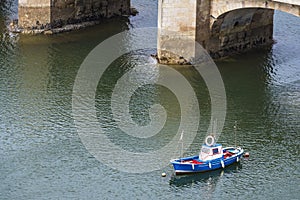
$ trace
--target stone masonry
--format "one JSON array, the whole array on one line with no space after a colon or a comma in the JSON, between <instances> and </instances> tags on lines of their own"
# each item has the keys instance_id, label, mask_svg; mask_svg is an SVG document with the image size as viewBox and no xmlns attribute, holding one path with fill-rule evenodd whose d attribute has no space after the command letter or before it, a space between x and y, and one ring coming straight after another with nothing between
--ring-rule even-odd
<instances>
[{"instance_id":1,"label":"stone masonry","mask_svg":"<svg viewBox=\"0 0 300 200\"><path fill-rule=\"evenodd\" d=\"M44 24L50 24L51 22L51 9L50 11L51 6L51 2L48 0L19 0L19 7L18 11L19 19L18 25L22 28L32 27L39 23Z\"/></svg>"},{"instance_id":2,"label":"stone masonry","mask_svg":"<svg viewBox=\"0 0 300 200\"><path fill-rule=\"evenodd\" d=\"M187 59L193 57L195 51L193 46L187 44L190 40L194 41L196 32L196 5L197 5L195 0L159 0L158 29L158 58L161 63L175 63L180 62L182 65L188 61L183 58ZM190 55L183 56L182 53L186 53ZM186 47L191 47L187 50L183 50L183 48L188 48ZM177 52L181 50L185 51L181 53Z\"/></svg>"},{"instance_id":3,"label":"stone masonry","mask_svg":"<svg viewBox=\"0 0 300 200\"><path fill-rule=\"evenodd\" d=\"M25 29L50 29L60 27L67 24L74 24L106 18L109 18L115 16L130 15L130 0L19 0L19 20L18 24L20 28Z\"/></svg>"},{"instance_id":4,"label":"stone masonry","mask_svg":"<svg viewBox=\"0 0 300 200\"><path fill-rule=\"evenodd\" d=\"M206 48L210 55L214 58L218 58L230 55L250 49L261 46L271 44L273 43L273 17L274 11L269 9L253 8L247 9L241 9L232 11L224 14L215 19L213 24L210 30L210 36L208 40Z\"/></svg>"},{"instance_id":5,"label":"stone masonry","mask_svg":"<svg viewBox=\"0 0 300 200\"><path fill-rule=\"evenodd\" d=\"M237 0L233 1L215 0L159 0L159 5L158 10L159 14L158 19L158 58L159 62L167 64L182 64L189 63L195 55L195 50L193 46L186 48L190 45L188 41L192 40L197 42L203 46L213 58L218 58L230 55L260 46L269 44L273 42L273 20L274 10L280 10L300 17L300 0L279 0L275 1L267 0Z\"/></svg>"}]
</instances>

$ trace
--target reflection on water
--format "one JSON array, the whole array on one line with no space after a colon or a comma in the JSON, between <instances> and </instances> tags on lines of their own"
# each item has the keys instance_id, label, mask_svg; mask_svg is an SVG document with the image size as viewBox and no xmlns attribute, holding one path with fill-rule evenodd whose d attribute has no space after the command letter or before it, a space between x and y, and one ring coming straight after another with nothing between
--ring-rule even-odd
<instances>
[{"instance_id":1,"label":"reflection on water","mask_svg":"<svg viewBox=\"0 0 300 200\"><path fill-rule=\"evenodd\" d=\"M239 182L241 172L244 173L242 167L249 160L245 160L241 163L236 163L225 168L226 169L221 169L209 172L180 176L172 175L169 182L170 186L170 190L175 193L185 193L187 198L191 197L195 197L203 199L219 199L237 197L238 193L243 193L241 190Z\"/></svg>"},{"instance_id":2,"label":"reflection on water","mask_svg":"<svg viewBox=\"0 0 300 200\"><path fill-rule=\"evenodd\" d=\"M299 162L300 102L300 60L299 56L300 46L300 18L276 12L274 35L276 42L272 47L252 51L217 62L221 74L226 88L227 102L227 115L224 129L218 142L226 146L234 145L233 124L238 121L238 136L237 143L250 152L250 159L228 168L210 173L179 177L169 176L174 172L169 166L159 171L143 174L128 174L113 170L99 162L89 154L78 137L72 116L72 93L74 81L81 63L91 50L102 41L114 34L132 27L156 26L157 0L145 1L132 1L140 12L139 16L122 21L117 20L84 30L53 36L25 36L11 35L7 32L5 24L10 16L11 10L15 10L17 1L0 1L0 148L0 199L96 199L100 197L104 199L149 199L194 198L231 199L235 197L243 199L298 199L300 194L298 184L300 180ZM151 140L138 140L121 133L115 125L109 109L111 92L119 77L137 65L153 64L149 58L153 50L134 52L120 58L108 68L105 76L99 83L96 95L97 116L101 125L111 136L111 140L128 149L134 148L138 151L148 151L163 145L172 138L180 120L180 108L175 96L164 87L150 85L139 89L133 96L130 103L132 118L138 123L143 125L149 122L148 107L158 102L166 108L169 120L163 134L158 135ZM201 118L198 134L186 155L193 155L198 152L207 129L210 115L210 101L206 87L200 76L193 67L183 68L172 66L188 79L195 91L199 100ZM160 176L162 171L168 174L167 179ZM121 62L123 67L118 67Z\"/></svg>"},{"instance_id":3,"label":"reflection on water","mask_svg":"<svg viewBox=\"0 0 300 200\"><path fill-rule=\"evenodd\" d=\"M242 164L240 163L236 163L234 164L229 166L224 169L221 169L209 172L187 175L177 176L173 174L170 180L170 184L171 186L180 187L188 187L195 184L196 185L200 185L198 186L203 187L207 186L207 191L208 189L211 193L215 190L216 186L221 178L225 175L226 177L226 174L241 173L242 168Z\"/></svg>"}]
</instances>

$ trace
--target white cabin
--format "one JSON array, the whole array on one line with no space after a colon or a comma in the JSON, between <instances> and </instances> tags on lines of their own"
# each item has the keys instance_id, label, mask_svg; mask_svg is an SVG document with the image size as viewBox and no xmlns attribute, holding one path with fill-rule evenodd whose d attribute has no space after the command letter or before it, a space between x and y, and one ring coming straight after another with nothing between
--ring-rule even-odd
<instances>
[{"instance_id":1,"label":"white cabin","mask_svg":"<svg viewBox=\"0 0 300 200\"><path fill-rule=\"evenodd\" d=\"M215 144L211 146L209 146L205 144L203 144L201 150L199 154L199 159L203 161L206 161L214 159L221 158L223 155L222 149L222 145L220 144Z\"/></svg>"}]
</instances>

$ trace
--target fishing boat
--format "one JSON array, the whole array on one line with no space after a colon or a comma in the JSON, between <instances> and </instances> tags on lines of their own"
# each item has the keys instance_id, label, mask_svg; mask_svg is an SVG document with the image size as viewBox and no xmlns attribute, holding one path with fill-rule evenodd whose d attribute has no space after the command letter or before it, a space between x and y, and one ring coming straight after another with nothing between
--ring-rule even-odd
<instances>
[{"instance_id":1,"label":"fishing boat","mask_svg":"<svg viewBox=\"0 0 300 200\"><path fill-rule=\"evenodd\" d=\"M176 175L194 173L205 172L214 170L227 167L227 166L240 161L245 151L240 147L227 147L223 148L221 144L215 143L215 139L213 135L206 136L205 142L202 146L199 155L198 155L170 160L174 168Z\"/></svg>"}]
</instances>

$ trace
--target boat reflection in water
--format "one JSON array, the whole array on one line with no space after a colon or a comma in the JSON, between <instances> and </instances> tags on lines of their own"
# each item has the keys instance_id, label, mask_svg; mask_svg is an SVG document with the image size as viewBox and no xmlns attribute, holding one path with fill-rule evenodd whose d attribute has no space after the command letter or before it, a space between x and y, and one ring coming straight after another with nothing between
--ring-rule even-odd
<instances>
[{"instance_id":1,"label":"boat reflection in water","mask_svg":"<svg viewBox=\"0 0 300 200\"><path fill-rule=\"evenodd\" d=\"M190 186L196 184L196 185L200 185L204 184L212 189L214 188L220 179L225 174L235 173L241 170L242 169L242 165L239 161L239 163L235 163L223 169L219 169L212 171L201 173L197 173L186 175L176 176L175 172L171 177L170 181L169 182L171 186L180 187L185 187Z\"/></svg>"}]
</instances>

